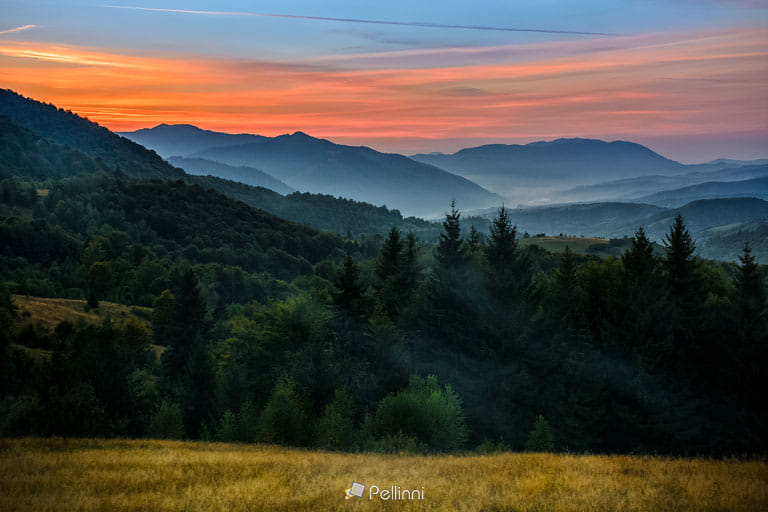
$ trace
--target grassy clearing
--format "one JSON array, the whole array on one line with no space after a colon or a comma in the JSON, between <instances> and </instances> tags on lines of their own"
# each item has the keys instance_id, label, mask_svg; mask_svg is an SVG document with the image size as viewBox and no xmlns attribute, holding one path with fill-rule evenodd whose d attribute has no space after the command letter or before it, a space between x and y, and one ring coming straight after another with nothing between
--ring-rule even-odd
<instances>
[{"instance_id":1,"label":"grassy clearing","mask_svg":"<svg viewBox=\"0 0 768 512\"><path fill-rule=\"evenodd\" d=\"M360 454L345 454L287 449L272 446L160 441L28 439L20 440L0 440L0 510L115 510L328 511L369 510L554 511L632 510L637 511L751 511L768 509L768 463L755 461L535 454L499 454L484 456L391 456ZM356 498L345 502L344 491L354 480L368 485L412 487L425 487L425 500L410 502L380 502Z\"/></svg>"},{"instance_id":2,"label":"grassy clearing","mask_svg":"<svg viewBox=\"0 0 768 512\"><path fill-rule=\"evenodd\" d=\"M141 322L146 320L136 315L137 311L144 318L144 310L151 312L150 308L138 308L105 301L99 303L99 307L94 309L88 308L85 300L54 298L48 298L20 295L13 295L12 300L17 307L20 320L22 324L28 322L38 323L48 330L53 331L57 324L63 321L75 323L79 320L95 324L101 323L105 317L109 317L117 321L124 320L132 316L138 318Z\"/></svg>"},{"instance_id":3,"label":"grassy clearing","mask_svg":"<svg viewBox=\"0 0 768 512\"><path fill-rule=\"evenodd\" d=\"M575 253L581 254L585 254L588 247L595 245L609 245L609 240L602 238L558 236L546 236L542 237L535 237L524 239L520 239L521 244L525 246L530 245L537 245L551 252L564 252L566 247Z\"/></svg>"}]
</instances>

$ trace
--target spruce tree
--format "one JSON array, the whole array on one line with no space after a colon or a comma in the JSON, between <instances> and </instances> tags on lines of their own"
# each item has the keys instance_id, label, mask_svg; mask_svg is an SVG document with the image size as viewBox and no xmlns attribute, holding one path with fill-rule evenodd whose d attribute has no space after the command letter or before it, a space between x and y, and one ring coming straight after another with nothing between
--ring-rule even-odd
<instances>
[{"instance_id":1,"label":"spruce tree","mask_svg":"<svg viewBox=\"0 0 768 512\"><path fill-rule=\"evenodd\" d=\"M670 347L667 318L669 313L662 283L660 260L654 253L653 243L649 240L643 228L639 227L632 241L632 245L622 256L623 267L618 311L620 317L614 337L617 342L616 349L625 351L640 358L644 367L651 369L660 363L668 354Z\"/></svg>"},{"instance_id":2,"label":"spruce tree","mask_svg":"<svg viewBox=\"0 0 768 512\"><path fill-rule=\"evenodd\" d=\"M402 287L403 241L397 228L392 226L387 239L383 245L376 263L376 272L379 279L377 295L378 301L390 317L394 317L401 306L400 301L403 292Z\"/></svg>"},{"instance_id":3,"label":"spruce tree","mask_svg":"<svg viewBox=\"0 0 768 512\"><path fill-rule=\"evenodd\" d=\"M525 444L525 450L531 452L554 452L554 437L552 431L548 422L542 415L538 415L533 427Z\"/></svg>"},{"instance_id":4,"label":"spruce tree","mask_svg":"<svg viewBox=\"0 0 768 512\"><path fill-rule=\"evenodd\" d=\"M495 299L502 301L514 298L519 298L526 289L530 279L527 262L518 247L517 228L512 225L505 207L501 206L496 217L492 221L490 228L490 234L485 252L489 273L488 279L490 290Z\"/></svg>"},{"instance_id":5,"label":"spruce tree","mask_svg":"<svg viewBox=\"0 0 768 512\"><path fill-rule=\"evenodd\" d=\"M410 231L406 237L404 252L402 258L400 271L401 277L401 283L403 291L403 300L409 300L417 285L419 277L419 273L417 261L419 249L417 245L416 236Z\"/></svg>"},{"instance_id":6,"label":"spruce tree","mask_svg":"<svg viewBox=\"0 0 768 512\"><path fill-rule=\"evenodd\" d=\"M460 211L456 209L455 203L455 199L451 201L451 209L450 213L446 213L445 219L442 224L443 230L440 235L440 240L438 244L436 256L439 265L446 269L455 268L466 262L466 255L464 251L464 241L461 236L460 219Z\"/></svg>"},{"instance_id":7,"label":"spruce tree","mask_svg":"<svg viewBox=\"0 0 768 512\"><path fill-rule=\"evenodd\" d=\"M550 300L550 305L553 323L561 323L568 328L577 329L583 327L584 323L583 312L583 286L578 274L578 269L572 251L566 246L561 262L555 273L553 285L553 293Z\"/></svg>"},{"instance_id":8,"label":"spruce tree","mask_svg":"<svg viewBox=\"0 0 768 512\"><path fill-rule=\"evenodd\" d=\"M648 280L656 270L658 266L657 260L653 253L653 247L652 243L648 238L643 228L639 227L632 240L632 247L622 255L622 261L626 278L635 285L636 285Z\"/></svg>"},{"instance_id":9,"label":"spruce tree","mask_svg":"<svg viewBox=\"0 0 768 512\"><path fill-rule=\"evenodd\" d=\"M363 290L359 280L359 271L352 257L348 252L341 272L334 283L338 291L334 296L336 304L347 311L354 312L358 311L363 294Z\"/></svg>"},{"instance_id":10,"label":"spruce tree","mask_svg":"<svg viewBox=\"0 0 768 512\"><path fill-rule=\"evenodd\" d=\"M750 341L761 335L766 336L766 295L759 268L752 253L752 249L747 241L744 247L740 259L739 272L736 278L736 300L739 329Z\"/></svg>"},{"instance_id":11,"label":"spruce tree","mask_svg":"<svg viewBox=\"0 0 768 512\"><path fill-rule=\"evenodd\" d=\"M695 347L702 342L697 340L701 325L700 306L704 299L702 286L696 272L696 264L693 258L695 245L690 234L683 221L682 216L678 213L664 241L666 257L663 262L666 273L668 297L671 306L669 322L673 337L672 349L673 360L687 369L688 373L697 372L704 354L700 347Z\"/></svg>"},{"instance_id":12,"label":"spruce tree","mask_svg":"<svg viewBox=\"0 0 768 512\"><path fill-rule=\"evenodd\" d=\"M376 263L376 272L379 279L382 283L399 272L401 254L403 249L403 243L398 229L393 226L390 231L387 239L384 243Z\"/></svg>"},{"instance_id":13,"label":"spruce tree","mask_svg":"<svg viewBox=\"0 0 768 512\"><path fill-rule=\"evenodd\" d=\"M664 241L667 254L664 264L668 274L670 297L675 301L686 301L690 299L691 290L691 283L694 278L695 265L692 257L695 250L695 245L690 234L683 221L682 216L678 213L671 228Z\"/></svg>"},{"instance_id":14,"label":"spruce tree","mask_svg":"<svg viewBox=\"0 0 768 512\"><path fill-rule=\"evenodd\" d=\"M479 232L474 224L472 224L470 229L470 233L467 242L468 247L470 254L475 254L479 251L481 244L481 237Z\"/></svg>"}]
</instances>

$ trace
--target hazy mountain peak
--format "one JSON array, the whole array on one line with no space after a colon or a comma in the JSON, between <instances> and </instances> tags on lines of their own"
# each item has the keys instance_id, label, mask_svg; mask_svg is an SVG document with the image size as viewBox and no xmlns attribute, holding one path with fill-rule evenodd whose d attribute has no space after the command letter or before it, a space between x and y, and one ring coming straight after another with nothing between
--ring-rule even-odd
<instances>
[{"instance_id":1,"label":"hazy mountain peak","mask_svg":"<svg viewBox=\"0 0 768 512\"><path fill-rule=\"evenodd\" d=\"M466 179L431 165L417 162L401 155L381 153L370 148L341 145L298 131L273 137L225 134L214 132L195 132L171 126L170 134L159 130L128 133L124 135L168 157L178 155L189 158L204 159L230 166L226 171L228 176L243 173L256 174L251 171L243 171L243 167L258 169L294 189L345 197L399 209L409 215L441 215L454 196L461 208L478 208L500 203L502 198ZM197 172L203 172L214 167L207 162ZM190 167L194 162L186 161Z\"/></svg>"}]
</instances>

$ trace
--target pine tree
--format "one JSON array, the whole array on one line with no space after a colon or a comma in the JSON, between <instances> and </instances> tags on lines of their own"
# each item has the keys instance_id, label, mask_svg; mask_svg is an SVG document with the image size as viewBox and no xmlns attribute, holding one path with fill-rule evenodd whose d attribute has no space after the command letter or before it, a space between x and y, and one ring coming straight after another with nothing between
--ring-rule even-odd
<instances>
[{"instance_id":1,"label":"pine tree","mask_svg":"<svg viewBox=\"0 0 768 512\"><path fill-rule=\"evenodd\" d=\"M674 337L673 346L673 359L693 370L697 364L696 360L700 354L694 347L697 337L699 306L704 297L700 281L697 276L693 254L695 250L695 245L690 234L683 221L682 216L678 213L672 226L664 241L667 254L664 263L668 285L668 296L671 306L671 329Z\"/></svg>"},{"instance_id":2,"label":"pine tree","mask_svg":"<svg viewBox=\"0 0 768 512\"><path fill-rule=\"evenodd\" d=\"M530 433L525 445L525 450L531 452L554 452L554 437L548 421L541 415L538 416Z\"/></svg>"},{"instance_id":3,"label":"pine tree","mask_svg":"<svg viewBox=\"0 0 768 512\"><path fill-rule=\"evenodd\" d=\"M472 323L477 305L477 293L474 287L478 280L476 276L470 276L471 261L460 232L460 213L455 206L455 201L451 201L451 212L446 214L439 242L435 252L435 264L426 282L425 293L429 309L422 314L439 334L449 343L462 343L467 334L466 330ZM471 334L476 337L476 331Z\"/></svg>"},{"instance_id":4,"label":"pine tree","mask_svg":"<svg viewBox=\"0 0 768 512\"><path fill-rule=\"evenodd\" d=\"M751 248L747 242L740 257L739 273L736 277L735 319L738 344L734 347L729 347L731 355L731 368L727 375L727 383L734 393L732 401L739 409L755 411L755 414L747 416L743 422L746 429L745 441L749 449L758 450L765 449L766 443L764 433L768 418L768 413L763 405L765 399L766 379L765 369L768 364L768 311L766 307L766 294L760 273L760 269L751 253Z\"/></svg>"},{"instance_id":5,"label":"pine tree","mask_svg":"<svg viewBox=\"0 0 768 512\"><path fill-rule=\"evenodd\" d=\"M379 280L383 283L390 277L398 273L400 269L400 261L403 245L399 230L393 226L390 231L387 239L382 248L376 263L376 272Z\"/></svg>"},{"instance_id":6,"label":"pine tree","mask_svg":"<svg viewBox=\"0 0 768 512\"><path fill-rule=\"evenodd\" d=\"M736 278L736 300L739 329L751 342L761 335L766 336L766 294L758 266L752 253L752 249L747 241L743 249L743 253L739 258L740 262L738 274Z\"/></svg>"},{"instance_id":7,"label":"pine tree","mask_svg":"<svg viewBox=\"0 0 768 512\"><path fill-rule=\"evenodd\" d=\"M355 312L359 310L363 292L362 286L359 281L359 272L352 256L348 253L345 260L342 271L337 278L334 284L339 291L333 295L337 305L346 310L351 312Z\"/></svg>"},{"instance_id":8,"label":"pine tree","mask_svg":"<svg viewBox=\"0 0 768 512\"><path fill-rule=\"evenodd\" d=\"M641 226L636 232L630 248L622 256L623 268L618 310L620 317L614 337L617 342L617 349L626 351L640 357L645 368L650 369L658 365L668 354L670 347L668 328L668 309L663 286L659 259L654 253L654 247Z\"/></svg>"},{"instance_id":9,"label":"pine tree","mask_svg":"<svg viewBox=\"0 0 768 512\"><path fill-rule=\"evenodd\" d=\"M395 317L402 304L400 302L403 293L402 286L403 242L400 232L393 226L381 250L376 263L376 272L379 279L377 295L377 299L382 306L386 310L390 317Z\"/></svg>"},{"instance_id":10,"label":"pine tree","mask_svg":"<svg viewBox=\"0 0 768 512\"><path fill-rule=\"evenodd\" d=\"M452 200L450 213L447 213L445 219L442 224L443 230L440 235L440 240L437 249L436 259L439 265L446 269L454 268L459 266L466 262L466 255L464 251L464 241L461 236L460 219L460 211L456 209L455 200Z\"/></svg>"},{"instance_id":11,"label":"pine tree","mask_svg":"<svg viewBox=\"0 0 768 512\"><path fill-rule=\"evenodd\" d=\"M417 261L419 249L416 242L416 236L410 231L406 237L404 253L402 258L400 271L401 275L401 283L403 290L403 300L408 301L416 288L419 278L419 273Z\"/></svg>"},{"instance_id":12,"label":"pine tree","mask_svg":"<svg viewBox=\"0 0 768 512\"><path fill-rule=\"evenodd\" d=\"M628 280L634 285L647 281L654 273L658 266L657 260L653 253L653 245L647 236L643 228L639 227L632 240L632 247L622 255L622 260L625 274Z\"/></svg>"},{"instance_id":13,"label":"pine tree","mask_svg":"<svg viewBox=\"0 0 768 512\"><path fill-rule=\"evenodd\" d=\"M664 241L667 254L664 264L668 274L670 297L675 301L685 301L689 299L691 291L690 284L694 277L694 263L692 257L695 250L695 245L690 234L683 221L682 216L678 213L672 226Z\"/></svg>"},{"instance_id":14,"label":"pine tree","mask_svg":"<svg viewBox=\"0 0 768 512\"><path fill-rule=\"evenodd\" d=\"M475 224L471 224L470 233L467 242L468 247L470 254L475 254L479 251L481 244L481 238L480 233L476 228Z\"/></svg>"},{"instance_id":15,"label":"pine tree","mask_svg":"<svg viewBox=\"0 0 768 512\"><path fill-rule=\"evenodd\" d=\"M490 227L490 235L485 253L489 272L488 280L491 293L498 300L503 302L512 298L519 299L528 287L530 280L527 262L518 247L517 232L516 226L512 225L505 207L501 206Z\"/></svg>"},{"instance_id":16,"label":"pine tree","mask_svg":"<svg viewBox=\"0 0 768 512\"><path fill-rule=\"evenodd\" d=\"M553 292L550 302L550 306L554 322L560 322L569 328L576 329L583 327L584 322L583 313L583 288L578 273L578 269L572 251L566 246L561 262L555 273L553 285Z\"/></svg>"}]
</instances>

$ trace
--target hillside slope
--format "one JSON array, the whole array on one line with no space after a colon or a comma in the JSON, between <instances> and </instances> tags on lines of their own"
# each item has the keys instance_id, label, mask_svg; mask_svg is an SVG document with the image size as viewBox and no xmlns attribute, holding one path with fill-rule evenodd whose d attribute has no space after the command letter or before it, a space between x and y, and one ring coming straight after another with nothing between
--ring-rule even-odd
<instances>
[{"instance_id":1,"label":"hillside slope","mask_svg":"<svg viewBox=\"0 0 768 512\"><path fill-rule=\"evenodd\" d=\"M205 159L199 158L170 157L168 161L173 165L183 169L189 174L205 176L210 175L258 187L263 187L284 195L294 192L296 190L279 180L264 172L252 167L242 166L235 167Z\"/></svg>"},{"instance_id":2,"label":"hillside slope","mask_svg":"<svg viewBox=\"0 0 768 512\"><path fill-rule=\"evenodd\" d=\"M340 145L323 139L318 139L297 131L292 134L269 138L261 137L247 144L232 145L233 140L226 134L208 134L210 143L225 140L225 145L195 151L181 156L207 159L233 166L246 166L259 169L300 191L329 194L385 206L402 211L407 215L430 216L442 214L453 197L466 208L479 208L501 203L501 198L466 179L433 166L417 162L400 155L380 153L370 148ZM140 133L138 138L150 148L165 148L169 129L157 127ZM175 127L181 139L189 130L186 125ZM124 134L128 137L134 137L134 132ZM198 131L194 137L202 136Z\"/></svg>"},{"instance_id":3,"label":"hillside slope","mask_svg":"<svg viewBox=\"0 0 768 512\"><path fill-rule=\"evenodd\" d=\"M667 207L680 207L694 200L748 197L763 199L768 199L768 177L754 179L732 182L707 182L677 189L663 191L637 198L638 202Z\"/></svg>"}]
</instances>

